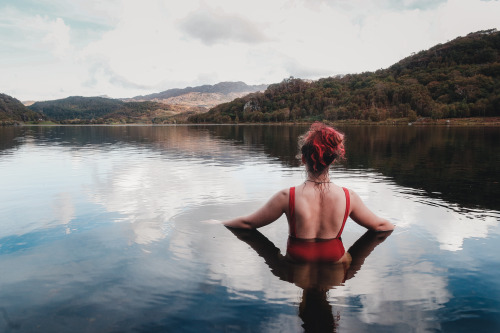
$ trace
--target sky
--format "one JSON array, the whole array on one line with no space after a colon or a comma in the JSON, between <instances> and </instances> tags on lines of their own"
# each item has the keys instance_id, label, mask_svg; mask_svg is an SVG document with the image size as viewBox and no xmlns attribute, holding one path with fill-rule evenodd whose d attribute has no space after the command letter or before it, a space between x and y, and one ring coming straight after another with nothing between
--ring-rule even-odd
<instances>
[{"instance_id":1,"label":"sky","mask_svg":"<svg viewBox=\"0 0 500 333\"><path fill-rule=\"evenodd\" d=\"M24 101L52 100L73 96L106 96L114 98L127 98L171 89L230 81L242 81L248 84L268 84L280 82L289 76L313 80L331 76L358 73L386 68L411 54L477 31L496 28L500 30L500 0L254 0L250 1L220 0L0 0L0 92Z\"/></svg>"}]
</instances>

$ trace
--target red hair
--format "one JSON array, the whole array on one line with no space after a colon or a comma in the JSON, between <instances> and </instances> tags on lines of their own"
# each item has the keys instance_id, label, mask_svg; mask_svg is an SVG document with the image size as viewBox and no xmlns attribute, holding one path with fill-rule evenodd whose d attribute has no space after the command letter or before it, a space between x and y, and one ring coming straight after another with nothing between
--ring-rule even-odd
<instances>
[{"instance_id":1,"label":"red hair","mask_svg":"<svg viewBox=\"0 0 500 333\"><path fill-rule=\"evenodd\" d=\"M338 158L343 158L345 154L344 143L344 135L333 128L319 122L314 122L308 131L301 137L299 142L301 147L300 149L308 171L314 174L320 174L334 162Z\"/></svg>"}]
</instances>

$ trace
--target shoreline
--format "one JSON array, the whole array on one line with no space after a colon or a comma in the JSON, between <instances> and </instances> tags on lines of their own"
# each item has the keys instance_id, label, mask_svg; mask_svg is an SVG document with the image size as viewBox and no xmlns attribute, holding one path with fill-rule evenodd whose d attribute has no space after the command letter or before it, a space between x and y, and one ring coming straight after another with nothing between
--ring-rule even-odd
<instances>
[{"instance_id":1,"label":"shoreline","mask_svg":"<svg viewBox=\"0 0 500 333\"><path fill-rule=\"evenodd\" d=\"M382 125L393 126L483 126L500 127L500 117L471 117L469 118L454 118L442 119L420 118L414 122L409 122L407 118L389 119L383 121L375 122L367 120L351 120L329 121L324 121L328 123L340 125L357 125L361 126L365 125L367 126L371 125L378 126Z\"/></svg>"},{"instance_id":2,"label":"shoreline","mask_svg":"<svg viewBox=\"0 0 500 333\"><path fill-rule=\"evenodd\" d=\"M355 119L341 120L321 120L327 124L345 126L458 126L462 127L469 126L477 126L500 127L500 117L472 117L468 118L456 118L442 119L420 118L414 122L409 122L407 118L388 119L376 122L368 120L359 120ZM300 121L277 122L247 123L226 123L222 124L214 123L185 123L183 122L171 124L137 123L94 124L83 123L61 124L52 122L32 123L22 123L16 122L8 124L0 124L0 127L35 126L180 126L233 125L307 125L312 123L316 120L304 120Z\"/></svg>"}]
</instances>

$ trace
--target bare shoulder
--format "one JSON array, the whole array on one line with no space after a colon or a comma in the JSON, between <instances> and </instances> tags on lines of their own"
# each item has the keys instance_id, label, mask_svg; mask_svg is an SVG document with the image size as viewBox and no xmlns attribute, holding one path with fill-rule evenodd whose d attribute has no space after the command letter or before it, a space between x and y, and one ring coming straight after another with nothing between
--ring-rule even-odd
<instances>
[{"instance_id":1,"label":"bare shoulder","mask_svg":"<svg viewBox=\"0 0 500 333\"><path fill-rule=\"evenodd\" d=\"M288 199L289 195L289 188L285 188L287 189L283 189L275 193L272 198L280 200L283 200Z\"/></svg>"},{"instance_id":2,"label":"bare shoulder","mask_svg":"<svg viewBox=\"0 0 500 333\"><path fill-rule=\"evenodd\" d=\"M268 201L266 205L267 206L274 208L272 209L276 209L279 207L282 211L286 211L285 210L288 205L289 199L289 189L282 189L274 194Z\"/></svg>"},{"instance_id":3,"label":"bare shoulder","mask_svg":"<svg viewBox=\"0 0 500 333\"><path fill-rule=\"evenodd\" d=\"M283 189L277 192L276 195L288 196L290 191L290 188L286 188L284 189Z\"/></svg>"},{"instance_id":4,"label":"bare shoulder","mask_svg":"<svg viewBox=\"0 0 500 333\"><path fill-rule=\"evenodd\" d=\"M361 200L361 199L357 193L353 190L349 188L345 187L341 187L343 191L347 191L349 196L350 205L349 209L351 213L353 209L353 207L355 207L357 202Z\"/></svg>"},{"instance_id":5,"label":"bare shoulder","mask_svg":"<svg viewBox=\"0 0 500 333\"><path fill-rule=\"evenodd\" d=\"M242 216L223 222L225 226L229 227L249 229L253 229L262 227L271 223L278 219L284 212L285 214L288 204L288 189L283 189L274 194L266 203L253 213L247 216Z\"/></svg>"},{"instance_id":6,"label":"bare shoulder","mask_svg":"<svg viewBox=\"0 0 500 333\"><path fill-rule=\"evenodd\" d=\"M365 205L362 199L358 193L351 189L347 189L349 193L351 205L351 209L354 208L356 208L356 206L361 206L365 207Z\"/></svg>"},{"instance_id":7,"label":"bare shoulder","mask_svg":"<svg viewBox=\"0 0 500 333\"><path fill-rule=\"evenodd\" d=\"M351 203L351 210L354 203L354 205L359 201L363 202L362 201L362 200L358 194L358 193L353 190L349 188L346 188L349 193L349 195Z\"/></svg>"}]
</instances>

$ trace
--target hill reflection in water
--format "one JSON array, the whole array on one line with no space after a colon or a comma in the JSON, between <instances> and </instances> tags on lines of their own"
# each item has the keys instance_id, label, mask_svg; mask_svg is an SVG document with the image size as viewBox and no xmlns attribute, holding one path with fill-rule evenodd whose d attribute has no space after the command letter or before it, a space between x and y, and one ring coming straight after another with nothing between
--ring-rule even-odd
<instances>
[{"instance_id":1,"label":"hill reflection in water","mask_svg":"<svg viewBox=\"0 0 500 333\"><path fill-rule=\"evenodd\" d=\"M420 190L427 196L438 198L466 207L476 207L500 210L500 184L500 129L495 127L434 127L351 126L338 128L346 134L346 160L340 163L337 168L348 170L358 169L378 172L402 186ZM298 151L297 138L307 130L306 126L272 126L216 126L207 128L214 136L263 150L269 156L276 157L287 166L295 167L300 163L295 157Z\"/></svg>"},{"instance_id":2,"label":"hill reflection in water","mask_svg":"<svg viewBox=\"0 0 500 333\"><path fill-rule=\"evenodd\" d=\"M470 208L500 209L500 184L500 129L493 127L430 127L351 126L338 128L346 134L346 160L338 164L335 168L351 170L355 169L375 171L393 180L399 185L411 188L425 195ZM297 138L307 130L307 126L253 125L215 126L169 126L167 130L162 126L74 126L3 128L0 152L4 154L33 138L39 144L54 144L73 149L89 147L105 150L114 149L116 145L128 145L151 149L161 154L168 154L170 158L188 159L195 158L222 165L237 165L247 160L272 157L281 162L284 166L294 168L300 165L297 157ZM235 149L227 150L227 144Z\"/></svg>"}]
</instances>

